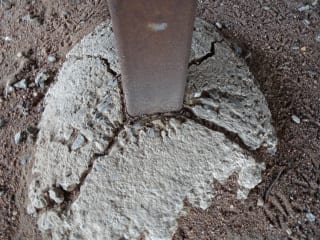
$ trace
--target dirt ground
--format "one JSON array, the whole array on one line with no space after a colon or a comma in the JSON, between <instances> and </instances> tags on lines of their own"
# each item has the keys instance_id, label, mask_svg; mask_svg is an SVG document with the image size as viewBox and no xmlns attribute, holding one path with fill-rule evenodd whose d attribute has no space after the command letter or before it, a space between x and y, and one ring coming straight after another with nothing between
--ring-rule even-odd
<instances>
[{"instance_id":1,"label":"dirt ground","mask_svg":"<svg viewBox=\"0 0 320 240\"><path fill-rule=\"evenodd\" d=\"M320 239L320 1L316 0L248 0L244 1L232 0L199 0L198 16L216 25L224 37L229 40L236 53L247 61L269 104L279 140L278 153L272 157L267 155L261 150L253 153L258 160L265 161L267 168L264 174L262 183L251 193L245 202L235 200L235 176L228 181L226 185L214 184L219 194L213 201L213 205L205 211L190 208L189 214L179 220L179 227L173 239ZM43 98L50 82L54 82L57 71L63 62L66 52L85 35L90 32L109 15L106 0L72 0L68 1L32 0L0 0L0 192L0 239L41 239L33 219L26 214L25 205L25 197L26 183L33 161L27 156L31 154L36 133L33 129L37 124L43 110ZM49 83L42 89L34 84L36 76L40 72L46 72L50 76ZM26 79L28 87L24 89L6 87L7 82L13 82ZM16 133L25 131L25 142L22 136L20 145L15 143Z\"/></svg>"}]
</instances>

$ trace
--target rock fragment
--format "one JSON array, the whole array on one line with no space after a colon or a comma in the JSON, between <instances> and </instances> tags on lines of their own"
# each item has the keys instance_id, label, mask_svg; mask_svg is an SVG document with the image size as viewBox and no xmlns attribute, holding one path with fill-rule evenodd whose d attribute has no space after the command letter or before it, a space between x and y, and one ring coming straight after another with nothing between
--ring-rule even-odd
<instances>
[{"instance_id":1,"label":"rock fragment","mask_svg":"<svg viewBox=\"0 0 320 240\"><path fill-rule=\"evenodd\" d=\"M50 199L52 199L55 203L59 204L63 203L64 199L64 196L62 191L58 189L50 189L49 191L49 195Z\"/></svg>"},{"instance_id":2,"label":"rock fragment","mask_svg":"<svg viewBox=\"0 0 320 240\"><path fill-rule=\"evenodd\" d=\"M292 115L291 118L294 123L299 124L301 123L301 119L297 116L296 115Z\"/></svg>"},{"instance_id":3,"label":"rock fragment","mask_svg":"<svg viewBox=\"0 0 320 240\"><path fill-rule=\"evenodd\" d=\"M36 75L35 80L35 84L42 89L44 89L45 85L45 84L49 79L49 74L46 72L40 72Z\"/></svg>"},{"instance_id":4,"label":"rock fragment","mask_svg":"<svg viewBox=\"0 0 320 240\"><path fill-rule=\"evenodd\" d=\"M71 148L73 151L77 150L82 147L85 143L85 137L83 135L79 134L76 138L71 147Z\"/></svg>"},{"instance_id":5,"label":"rock fragment","mask_svg":"<svg viewBox=\"0 0 320 240\"><path fill-rule=\"evenodd\" d=\"M16 145L18 145L25 141L27 137L27 135L25 131L20 131L16 133L14 137L14 141Z\"/></svg>"},{"instance_id":6,"label":"rock fragment","mask_svg":"<svg viewBox=\"0 0 320 240\"><path fill-rule=\"evenodd\" d=\"M309 211L306 215L307 220L310 222L315 222L316 218L315 215L310 212Z\"/></svg>"},{"instance_id":7,"label":"rock fragment","mask_svg":"<svg viewBox=\"0 0 320 240\"><path fill-rule=\"evenodd\" d=\"M49 55L47 59L49 61L47 62L53 63L57 61L56 57L52 55Z\"/></svg>"},{"instance_id":8,"label":"rock fragment","mask_svg":"<svg viewBox=\"0 0 320 240\"><path fill-rule=\"evenodd\" d=\"M22 80L14 84L14 87L17 88L22 89L26 89L27 87L27 83L25 79L22 79Z\"/></svg>"}]
</instances>

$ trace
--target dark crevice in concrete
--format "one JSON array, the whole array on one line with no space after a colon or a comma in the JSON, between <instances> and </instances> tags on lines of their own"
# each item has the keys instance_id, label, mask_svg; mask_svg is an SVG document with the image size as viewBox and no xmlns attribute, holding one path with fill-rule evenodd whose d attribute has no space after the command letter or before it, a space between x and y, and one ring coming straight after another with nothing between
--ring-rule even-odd
<instances>
[{"instance_id":1,"label":"dark crevice in concrete","mask_svg":"<svg viewBox=\"0 0 320 240\"><path fill-rule=\"evenodd\" d=\"M95 161L100 157L108 155L110 153L110 149L116 144L118 136L122 131L123 130L125 125L122 125L114 131L114 135L106 148L105 152L104 153L100 153L94 154L94 155L89 162L87 168L82 174L80 177L79 182L75 188L71 191L66 191L61 188L63 192L65 201L58 207L60 213L65 212L70 209L71 206L73 202L75 202L78 198L80 194L81 188L84 184L87 178L90 174L92 171Z\"/></svg>"},{"instance_id":2,"label":"dark crevice in concrete","mask_svg":"<svg viewBox=\"0 0 320 240\"><path fill-rule=\"evenodd\" d=\"M112 75L115 77L119 76L119 74L111 68L111 65L108 60L104 58L98 57L100 60L104 62L104 63L107 67L107 71Z\"/></svg>"},{"instance_id":3,"label":"dark crevice in concrete","mask_svg":"<svg viewBox=\"0 0 320 240\"><path fill-rule=\"evenodd\" d=\"M193 65L199 65L206 60L211 57L214 56L215 52L215 44L216 42L215 41L211 43L211 45L210 52L203 56L199 58L191 60L188 66L189 68Z\"/></svg>"},{"instance_id":4,"label":"dark crevice in concrete","mask_svg":"<svg viewBox=\"0 0 320 240\"><path fill-rule=\"evenodd\" d=\"M117 80L119 89L120 91L121 104L123 120L125 123L126 119L127 121L128 115L126 112L126 108L124 94L123 88L121 80L121 74L119 74L111 68L110 64L108 60L103 58L100 58L105 64L107 67L107 71L111 74L112 74L115 79Z\"/></svg>"},{"instance_id":5,"label":"dark crevice in concrete","mask_svg":"<svg viewBox=\"0 0 320 240\"><path fill-rule=\"evenodd\" d=\"M216 124L207 120L201 118L194 114L192 110L187 107L186 107L182 110L181 114L185 117L194 121L199 124L204 126L211 130L218 132L223 133L228 140L237 144L243 149L249 152L254 153L258 151L260 150L254 150L248 147L238 135L238 134L235 133L228 130L227 129Z\"/></svg>"}]
</instances>

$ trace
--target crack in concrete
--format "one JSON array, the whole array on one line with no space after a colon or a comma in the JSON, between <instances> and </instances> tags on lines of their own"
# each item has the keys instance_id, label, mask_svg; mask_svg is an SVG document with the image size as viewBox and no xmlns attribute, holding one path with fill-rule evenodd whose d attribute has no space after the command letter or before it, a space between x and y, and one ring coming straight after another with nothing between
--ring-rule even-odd
<instances>
[{"instance_id":1,"label":"crack in concrete","mask_svg":"<svg viewBox=\"0 0 320 240\"><path fill-rule=\"evenodd\" d=\"M206 60L214 56L215 54L215 45L216 43L220 43L224 41L225 40L220 40L222 41L215 41L211 42L211 47L209 52L203 56L198 58L193 59L190 61L188 66L189 68L194 65L200 65Z\"/></svg>"},{"instance_id":2,"label":"crack in concrete","mask_svg":"<svg viewBox=\"0 0 320 240\"><path fill-rule=\"evenodd\" d=\"M192 110L187 107L184 107L181 113L186 119L192 120L197 123L213 131L220 132L218 133L223 133L228 140L237 144L244 150L248 152L255 153L260 150L259 149L255 150L250 149L243 141L239 136L238 134L231 131L214 123L207 120L201 118L194 114Z\"/></svg>"}]
</instances>

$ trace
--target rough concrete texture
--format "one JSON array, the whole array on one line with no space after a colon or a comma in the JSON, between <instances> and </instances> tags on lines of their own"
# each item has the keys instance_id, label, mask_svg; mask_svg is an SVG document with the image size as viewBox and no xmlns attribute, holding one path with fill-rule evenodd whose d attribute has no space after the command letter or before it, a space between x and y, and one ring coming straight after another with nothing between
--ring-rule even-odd
<instances>
[{"instance_id":1,"label":"rough concrete texture","mask_svg":"<svg viewBox=\"0 0 320 240\"><path fill-rule=\"evenodd\" d=\"M62 188L66 191L72 191L80 183L80 179L82 175L86 170L95 153L103 153L114 136L114 132L122 123L122 112L118 84L114 77L107 71L107 67L104 62L97 58L89 58L85 56L81 59L69 59L63 66L59 74L57 83L49 90L46 99L46 107L41 121L39 125L40 131L38 137L35 155L35 164L33 168L33 173L35 177L31 184L30 188L29 197L32 203L29 207L29 212L31 213L46 206L47 202L43 195L47 191L52 188Z\"/></svg>"},{"instance_id":2,"label":"rough concrete texture","mask_svg":"<svg viewBox=\"0 0 320 240\"><path fill-rule=\"evenodd\" d=\"M40 130L35 151L34 178L30 185L28 211L38 217L39 228L48 239L119 239L123 237L127 239L137 239L143 235L148 239L170 239L177 226L176 218L183 212L183 202L186 197L195 206L207 209L215 195L212 185L214 179L222 182L233 174L238 176L238 198L245 198L250 190L258 184L264 165L256 163L249 153L226 138L224 134L210 129L182 116L144 118L125 123L118 83L111 73L119 73L110 23L108 22L98 27L96 31L88 36L71 51L59 74L57 82L46 95L46 108L39 126ZM242 61L236 58L230 49L222 40L211 26L201 20L197 20L193 44L193 60L201 60L199 65L193 64L190 68L189 84L185 107L191 109L198 120L202 118L239 135L243 142L253 149L263 146L275 149L276 142L270 122L271 116L263 96L254 84L252 76ZM210 52L211 42L215 43L215 56ZM71 201L69 195L77 196Z\"/></svg>"},{"instance_id":3,"label":"rough concrete texture","mask_svg":"<svg viewBox=\"0 0 320 240\"><path fill-rule=\"evenodd\" d=\"M190 67L187 93L186 100L186 107L190 109L200 118L207 120L236 134L240 137L245 145L254 150L262 147L266 148L272 153L276 152L277 141L274 130L271 124L271 114L264 96L254 82L254 78L243 60L237 57L225 42L221 41L221 37L212 31L213 26L200 22L195 25L195 35L193 47L194 56L198 59L205 55L204 53L209 52L211 47L208 43L214 44L210 57L204 59L199 66L195 64ZM211 32L211 34L205 34L205 44L201 42L202 33Z\"/></svg>"},{"instance_id":4,"label":"rough concrete texture","mask_svg":"<svg viewBox=\"0 0 320 240\"><path fill-rule=\"evenodd\" d=\"M83 38L81 42L74 47L67 55L67 58L82 58L83 56L87 56L100 58L106 60L110 64L110 68L115 72L120 73L120 64L119 64L116 50L115 45L115 41L114 34L112 31L112 27L111 22L112 21L108 20L103 23L96 28L94 32Z\"/></svg>"},{"instance_id":5,"label":"rough concrete texture","mask_svg":"<svg viewBox=\"0 0 320 240\"><path fill-rule=\"evenodd\" d=\"M260 183L260 175L263 165L256 164L253 158L246 156L237 145L227 140L222 133L212 131L188 119L184 123L172 118L167 122L158 121L150 127L142 126L128 127L120 133L117 143L108 156L97 158L94 164L93 169L81 189L80 197L71 205L70 213L60 219L53 220L52 214L46 217L47 213L39 219L39 225L42 230L48 230L51 221L57 222L53 225L54 239L120 239L124 237L128 239L137 239L144 232L146 239L169 239L175 231L176 219L183 211L183 201L186 197L195 206L206 209L215 195L212 188L213 178L222 182L234 173L238 173L239 196L246 195L248 190Z\"/></svg>"}]
</instances>

